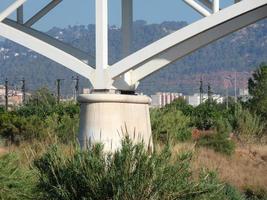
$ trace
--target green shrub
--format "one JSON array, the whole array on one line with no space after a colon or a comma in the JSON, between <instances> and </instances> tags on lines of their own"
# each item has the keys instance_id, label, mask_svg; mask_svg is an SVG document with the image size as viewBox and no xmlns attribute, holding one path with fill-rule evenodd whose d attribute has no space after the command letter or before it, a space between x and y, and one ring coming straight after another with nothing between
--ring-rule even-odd
<instances>
[{"instance_id":1,"label":"green shrub","mask_svg":"<svg viewBox=\"0 0 267 200\"><path fill-rule=\"evenodd\" d=\"M190 126L190 118L186 116L179 110L170 110L155 109L151 110L151 121L152 131L154 136L156 140L160 140L164 142L165 142L170 139L172 140L185 141L191 139L191 130L189 126Z\"/></svg>"},{"instance_id":2,"label":"green shrub","mask_svg":"<svg viewBox=\"0 0 267 200\"><path fill-rule=\"evenodd\" d=\"M250 188L246 188L244 193L247 200L266 200L267 198L267 192L265 190L259 189Z\"/></svg>"},{"instance_id":3,"label":"green shrub","mask_svg":"<svg viewBox=\"0 0 267 200\"><path fill-rule=\"evenodd\" d=\"M214 173L201 173L198 181L195 181L190 170L190 164L191 154L183 154L174 159L167 147L163 152L159 153L148 154L144 149L142 144L134 145L127 139L123 142L121 150L112 155L103 154L101 145L96 145L93 149L85 151L78 150L72 155L67 156L63 153L57 147L53 147L50 151L41 158L35 161L35 165L39 173L39 179L38 188L42 194L42 198L54 200L61 199L67 200L72 199L113 199L134 200L151 199L155 200L180 199L185 200L228 199L227 192L224 188L224 185L219 183Z\"/></svg>"},{"instance_id":4,"label":"green shrub","mask_svg":"<svg viewBox=\"0 0 267 200\"><path fill-rule=\"evenodd\" d=\"M71 116L64 114L66 115L59 116L58 114L54 114L50 116L45 120L46 125L49 130L49 133L51 133L55 136L56 136L59 141L60 142L66 144L74 143L76 142L79 125L79 117L76 115L72 117L69 117Z\"/></svg>"},{"instance_id":5,"label":"green shrub","mask_svg":"<svg viewBox=\"0 0 267 200\"><path fill-rule=\"evenodd\" d=\"M0 136L3 138L8 140L12 143L19 143L22 137L22 132L25 130L26 122L25 118L21 118L9 113L2 113L4 114L0 114Z\"/></svg>"},{"instance_id":6,"label":"green shrub","mask_svg":"<svg viewBox=\"0 0 267 200\"><path fill-rule=\"evenodd\" d=\"M260 139L263 135L263 131L266 125L267 124L263 122L260 117L255 114L251 113L249 110L240 108L237 112L236 115L236 133L246 139L251 139L255 138Z\"/></svg>"},{"instance_id":7,"label":"green shrub","mask_svg":"<svg viewBox=\"0 0 267 200\"><path fill-rule=\"evenodd\" d=\"M240 200L245 199L244 195L241 194L237 189L232 186L228 184L226 184L224 188L224 190L228 198L228 199L235 200Z\"/></svg>"},{"instance_id":8,"label":"green shrub","mask_svg":"<svg viewBox=\"0 0 267 200\"><path fill-rule=\"evenodd\" d=\"M1 114L5 112L5 108L2 106L0 106L0 114Z\"/></svg>"},{"instance_id":9,"label":"green shrub","mask_svg":"<svg viewBox=\"0 0 267 200\"><path fill-rule=\"evenodd\" d=\"M221 107L215 102L206 102L201 104L197 107L194 110L192 118L193 118L193 126L194 126L201 130L207 130L216 128L216 124L219 119L221 119L222 115Z\"/></svg>"},{"instance_id":10,"label":"green shrub","mask_svg":"<svg viewBox=\"0 0 267 200\"><path fill-rule=\"evenodd\" d=\"M36 191L35 190L36 180L33 171L27 170L20 167L20 163L18 158L17 155L13 154L9 154L4 156L0 157L0 199L7 200L17 200L36 199L37 195Z\"/></svg>"},{"instance_id":11,"label":"green shrub","mask_svg":"<svg viewBox=\"0 0 267 200\"><path fill-rule=\"evenodd\" d=\"M76 141L76 138L78 130L79 119L78 115L70 116L66 114L61 116L55 114L48 116L45 120L36 115L28 116L29 117L18 116L13 113L4 113L0 115L0 136L13 144L20 144L21 141L45 140L51 137L56 137L62 143L68 144Z\"/></svg>"},{"instance_id":12,"label":"green shrub","mask_svg":"<svg viewBox=\"0 0 267 200\"><path fill-rule=\"evenodd\" d=\"M166 105L164 109L166 111L170 111L177 110L181 111L184 115L188 116L192 116L193 115L194 107L186 103L187 102L183 99L179 98L175 100L170 104Z\"/></svg>"},{"instance_id":13,"label":"green shrub","mask_svg":"<svg viewBox=\"0 0 267 200\"><path fill-rule=\"evenodd\" d=\"M213 149L214 150L217 152L224 153L222 154L230 155L234 152L235 148L235 143L227 137L229 137L229 134L217 133L216 134L208 135L201 137L197 143L198 146L202 146Z\"/></svg>"}]
</instances>

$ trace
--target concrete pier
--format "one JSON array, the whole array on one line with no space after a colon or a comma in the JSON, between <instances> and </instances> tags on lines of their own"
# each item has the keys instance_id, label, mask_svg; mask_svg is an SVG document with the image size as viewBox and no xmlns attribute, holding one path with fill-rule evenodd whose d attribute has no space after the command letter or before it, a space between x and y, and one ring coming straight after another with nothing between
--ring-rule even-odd
<instances>
[{"instance_id":1,"label":"concrete pier","mask_svg":"<svg viewBox=\"0 0 267 200\"><path fill-rule=\"evenodd\" d=\"M111 94L86 94L78 96L78 101L81 105L79 140L81 147L84 148L89 147L97 143L101 143L104 144L104 151L114 152L121 147L121 140L127 135L135 142L144 142L146 148L153 149L152 137L149 110L149 104L151 103L151 99L146 96Z\"/></svg>"}]
</instances>

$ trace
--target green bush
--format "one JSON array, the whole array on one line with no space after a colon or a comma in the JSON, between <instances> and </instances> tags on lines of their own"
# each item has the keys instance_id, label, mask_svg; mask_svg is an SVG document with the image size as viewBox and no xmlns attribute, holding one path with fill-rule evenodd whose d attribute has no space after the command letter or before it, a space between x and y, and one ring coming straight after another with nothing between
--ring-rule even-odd
<instances>
[{"instance_id":1,"label":"green bush","mask_svg":"<svg viewBox=\"0 0 267 200\"><path fill-rule=\"evenodd\" d=\"M186 116L179 110L168 110L158 109L154 109L152 110L151 111L151 121L152 131L155 139L158 140L165 142L170 139L172 140L185 141L191 139L191 130L189 126L190 126L190 118Z\"/></svg>"},{"instance_id":2,"label":"green bush","mask_svg":"<svg viewBox=\"0 0 267 200\"><path fill-rule=\"evenodd\" d=\"M38 196L35 190L36 182L37 181L35 178L33 171L27 170L20 167L20 163L18 158L17 155L13 154L9 154L2 157L0 157L0 199L7 200L20 200L37 199L36 197Z\"/></svg>"},{"instance_id":3,"label":"green bush","mask_svg":"<svg viewBox=\"0 0 267 200\"><path fill-rule=\"evenodd\" d=\"M183 99L179 98L175 100L172 103L165 106L164 110L168 112L169 111L177 110L181 111L184 115L188 116L192 116L193 115L194 107L186 103L187 102Z\"/></svg>"},{"instance_id":4,"label":"green bush","mask_svg":"<svg viewBox=\"0 0 267 200\"><path fill-rule=\"evenodd\" d=\"M79 116L77 115L70 117L71 116L64 114L66 115L59 116L58 114L54 114L50 116L45 120L45 124L47 125L48 132L51 133L58 138L59 142L66 144L74 143L76 142L79 125Z\"/></svg>"},{"instance_id":5,"label":"green bush","mask_svg":"<svg viewBox=\"0 0 267 200\"><path fill-rule=\"evenodd\" d=\"M266 200L267 198L267 192L265 190L252 188L246 188L244 194L247 200Z\"/></svg>"},{"instance_id":6,"label":"green bush","mask_svg":"<svg viewBox=\"0 0 267 200\"><path fill-rule=\"evenodd\" d=\"M5 108L2 106L0 106L0 114L1 114L5 112Z\"/></svg>"},{"instance_id":7,"label":"green bush","mask_svg":"<svg viewBox=\"0 0 267 200\"><path fill-rule=\"evenodd\" d=\"M62 143L68 144L76 141L76 138L78 130L79 118L76 114L72 116L65 114L61 116L55 114L48 116L44 119L36 115L32 115L27 117L17 115L13 113L4 113L0 115L0 136L8 141L13 144L20 144L21 140L22 141L45 140L51 137L56 137Z\"/></svg>"},{"instance_id":8,"label":"green bush","mask_svg":"<svg viewBox=\"0 0 267 200\"><path fill-rule=\"evenodd\" d=\"M267 124L263 122L260 117L255 114L251 113L249 110L240 108L239 109L236 114L236 133L240 136L247 139L254 139L252 138L260 139L263 135L263 131L266 125Z\"/></svg>"},{"instance_id":9,"label":"green bush","mask_svg":"<svg viewBox=\"0 0 267 200\"><path fill-rule=\"evenodd\" d=\"M235 200L240 200L245 199L244 195L240 193L237 189L232 186L228 184L226 184L224 190L228 198L228 199Z\"/></svg>"},{"instance_id":10,"label":"green bush","mask_svg":"<svg viewBox=\"0 0 267 200\"><path fill-rule=\"evenodd\" d=\"M216 125L217 121L221 119L222 115L222 111L220 105L219 105L215 102L206 102L199 105L199 106L195 108L192 115L193 121L193 126L194 126L201 130L207 130L216 128Z\"/></svg>"},{"instance_id":11,"label":"green bush","mask_svg":"<svg viewBox=\"0 0 267 200\"><path fill-rule=\"evenodd\" d=\"M201 137L197 143L198 146L202 146L213 149L214 150L217 152L222 153L227 155L231 155L234 152L235 148L235 143L227 137L229 137L229 134L217 133L216 134L208 135Z\"/></svg>"},{"instance_id":12,"label":"green bush","mask_svg":"<svg viewBox=\"0 0 267 200\"><path fill-rule=\"evenodd\" d=\"M27 122L25 118L21 118L17 116L10 113L2 113L4 114L0 114L0 136L5 139L9 140L12 143L16 143L18 144L23 136L23 134L25 130L26 124Z\"/></svg>"},{"instance_id":13,"label":"green bush","mask_svg":"<svg viewBox=\"0 0 267 200\"><path fill-rule=\"evenodd\" d=\"M134 145L127 139L123 142L121 150L112 155L103 154L101 145L96 145L93 149L85 151L78 150L72 155L67 156L63 153L57 147L53 147L50 151L41 158L35 161L35 165L39 173L39 177L38 188L42 195L42 199L49 199L53 200L62 199L66 200L73 199L92 199L96 200L109 199L138 200L147 199L160 200L171 199L192 200L231 199L235 199L228 197L223 184L218 183L216 176L212 173L202 173L197 181L195 181L190 170L190 164L191 154L183 154L174 159L167 147L163 152L159 153L148 154L144 149L142 144Z\"/></svg>"}]
</instances>

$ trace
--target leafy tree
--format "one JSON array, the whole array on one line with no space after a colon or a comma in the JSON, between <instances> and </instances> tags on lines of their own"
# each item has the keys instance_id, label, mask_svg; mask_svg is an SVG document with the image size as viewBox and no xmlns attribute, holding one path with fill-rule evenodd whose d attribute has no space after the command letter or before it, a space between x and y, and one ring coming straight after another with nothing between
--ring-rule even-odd
<instances>
[{"instance_id":1,"label":"leafy tree","mask_svg":"<svg viewBox=\"0 0 267 200\"><path fill-rule=\"evenodd\" d=\"M255 111L265 119L267 119L267 74L267 65L265 64L261 64L259 68L253 73L253 77L249 79L249 92L252 97L250 104L251 108Z\"/></svg>"}]
</instances>

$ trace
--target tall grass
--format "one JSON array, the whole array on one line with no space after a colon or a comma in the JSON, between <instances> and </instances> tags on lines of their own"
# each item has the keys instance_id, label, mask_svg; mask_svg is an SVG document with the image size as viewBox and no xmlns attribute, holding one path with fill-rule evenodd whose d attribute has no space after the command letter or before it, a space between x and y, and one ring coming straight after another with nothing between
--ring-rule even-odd
<instances>
[{"instance_id":1,"label":"tall grass","mask_svg":"<svg viewBox=\"0 0 267 200\"><path fill-rule=\"evenodd\" d=\"M0 199L3 200L15 200L15 199L19 200L34 199L38 196L35 190L36 181L37 181L36 177L34 175L34 171L31 171L27 169L25 169L20 166L20 162L18 156L15 154L9 154L0 158Z\"/></svg>"},{"instance_id":2,"label":"tall grass","mask_svg":"<svg viewBox=\"0 0 267 200\"><path fill-rule=\"evenodd\" d=\"M264 129L266 126L266 122L263 122L259 116L253 113L252 113L248 110L240 108L237 112L236 115L236 131L238 135L244 139L245 139L246 142L252 140L258 139L258 140L262 138Z\"/></svg>"}]
</instances>

